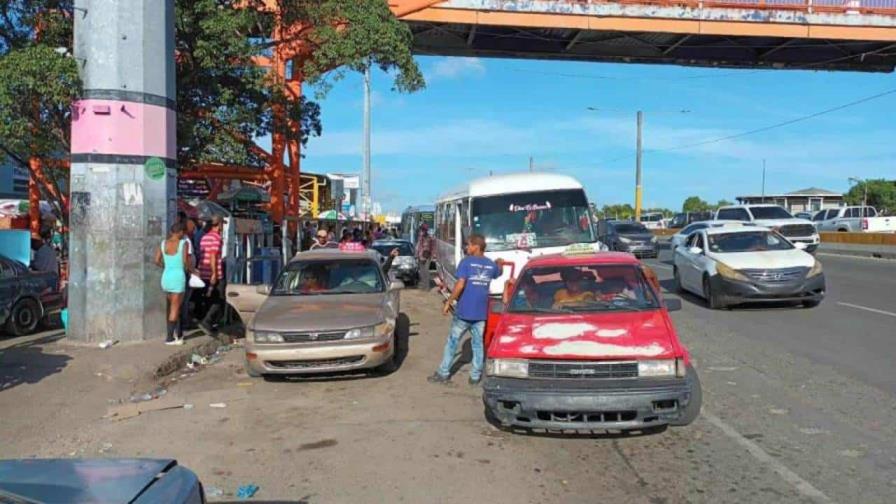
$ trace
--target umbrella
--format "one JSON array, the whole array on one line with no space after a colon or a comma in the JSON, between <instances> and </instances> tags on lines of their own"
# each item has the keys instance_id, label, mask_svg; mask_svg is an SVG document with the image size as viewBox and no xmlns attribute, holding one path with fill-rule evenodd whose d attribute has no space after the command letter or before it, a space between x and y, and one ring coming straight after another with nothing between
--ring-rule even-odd
<instances>
[{"instance_id":1,"label":"umbrella","mask_svg":"<svg viewBox=\"0 0 896 504\"><path fill-rule=\"evenodd\" d=\"M228 217L230 216L230 212L214 202L204 200L196 203L196 214L200 220L204 221L211 220L212 216Z\"/></svg>"},{"instance_id":2,"label":"umbrella","mask_svg":"<svg viewBox=\"0 0 896 504\"><path fill-rule=\"evenodd\" d=\"M247 186L242 186L224 192L219 195L217 200L223 203L226 202L236 202L255 203L270 202L270 195L265 191L257 187Z\"/></svg>"}]
</instances>

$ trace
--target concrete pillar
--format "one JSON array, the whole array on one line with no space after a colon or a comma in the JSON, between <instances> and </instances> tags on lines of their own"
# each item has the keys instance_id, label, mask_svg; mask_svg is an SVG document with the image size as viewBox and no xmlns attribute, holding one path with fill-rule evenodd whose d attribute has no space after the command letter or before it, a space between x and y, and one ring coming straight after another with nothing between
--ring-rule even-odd
<instances>
[{"instance_id":1,"label":"concrete pillar","mask_svg":"<svg viewBox=\"0 0 896 504\"><path fill-rule=\"evenodd\" d=\"M175 167L176 151L175 125L174 0L75 0L75 56L85 88L81 100L74 104L72 125L71 166L69 337L86 343L113 339L123 342L162 338L165 332L165 298L160 289L161 272L151 261L176 211Z\"/></svg>"}]
</instances>

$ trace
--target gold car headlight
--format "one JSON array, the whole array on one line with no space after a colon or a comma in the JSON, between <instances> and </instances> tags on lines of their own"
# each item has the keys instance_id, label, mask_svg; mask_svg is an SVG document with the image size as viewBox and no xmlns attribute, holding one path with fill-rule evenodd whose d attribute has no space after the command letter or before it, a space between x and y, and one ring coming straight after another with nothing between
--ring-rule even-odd
<instances>
[{"instance_id":1,"label":"gold car headlight","mask_svg":"<svg viewBox=\"0 0 896 504\"><path fill-rule=\"evenodd\" d=\"M490 376L498 376L516 378L528 378L528 360L522 359L489 359L486 363L486 374Z\"/></svg>"},{"instance_id":2,"label":"gold car headlight","mask_svg":"<svg viewBox=\"0 0 896 504\"><path fill-rule=\"evenodd\" d=\"M252 334L254 334L253 339L255 343L283 343L284 341L282 334L274 332L261 331L257 331Z\"/></svg>"},{"instance_id":3,"label":"gold car headlight","mask_svg":"<svg viewBox=\"0 0 896 504\"><path fill-rule=\"evenodd\" d=\"M823 270L821 262L816 259L814 263L814 264L806 276L811 277L821 274Z\"/></svg>"},{"instance_id":4,"label":"gold car headlight","mask_svg":"<svg viewBox=\"0 0 896 504\"><path fill-rule=\"evenodd\" d=\"M750 279L745 275L721 262L716 262L716 270L718 274L724 278L741 281L750 281Z\"/></svg>"},{"instance_id":5,"label":"gold car headlight","mask_svg":"<svg viewBox=\"0 0 896 504\"><path fill-rule=\"evenodd\" d=\"M395 325L394 321L386 320L385 322L372 326L352 329L346 332L345 339L350 340L375 339L380 339L388 337L393 333Z\"/></svg>"}]
</instances>

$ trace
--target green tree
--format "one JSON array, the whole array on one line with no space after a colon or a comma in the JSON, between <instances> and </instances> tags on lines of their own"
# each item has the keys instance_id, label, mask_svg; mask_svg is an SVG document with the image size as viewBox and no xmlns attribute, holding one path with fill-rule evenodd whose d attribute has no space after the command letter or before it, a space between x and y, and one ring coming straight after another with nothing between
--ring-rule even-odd
<instances>
[{"instance_id":1,"label":"green tree","mask_svg":"<svg viewBox=\"0 0 896 504\"><path fill-rule=\"evenodd\" d=\"M622 204L604 205L601 210L601 214L603 218L618 219L623 220L633 218L634 214L634 209L631 205L626 203L627 204Z\"/></svg>"},{"instance_id":2,"label":"green tree","mask_svg":"<svg viewBox=\"0 0 896 504\"><path fill-rule=\"evenodd\" d=\"M696 212L707 211L711 209L710 204L703 200L697 196L690 196L684 200L682 207L682 211L687 212Z\"/></svg>"},{"instance_id":3,"label":"green tree","mask_svg":"<svg viewBox=\"0 0 896 504\"><path fill-rule=\"evenodd\" d=\"M288 100L281 84L274 81L266 69L254 65L253 57L268 54L275 44L270 39L275 15L262 9L262 0L176 0L177 97L178 115L178 160L181 167L208 161L261 166L264 160L253 140L274 133L271 104L284 103L287 116L300 124L300 142L321 133L320 106L310 99ZM71 0L0 0L0 144L14 162L27 164L28 157L58 155L69 151L69 104L81 92L74 61L71 57L73 8ZM333 82L349 71L375 65L393 75L395 89L406 93L423 88L425 81L411 54L412 37L408 26L394 18L383 0L320 0L313 2L281 0L282 13L285 23L302 23L301 28L288 34L288 42L307 49L301 68L293 68L323 96ZM236 4L245 4L248 8L236 9ZM33 127L39 115L40 128Z\"/></svg>"},{"instance_id":4,"label":"green tree","mask_svg":"<svg viewBox=\"0 0 896 504\"><path fill-rule=\"evenodd\" d=\"M843 196L849 205L861 205L865 196L865 189L867 184L867 205L877 208L879 212L889 215L896 213L896 180L876 179L871 179L857 184L851 187L849 191Z\"/></svg>"},{"instance_id":5,"label":"green tree","mask_svg":"<svg viewBox=\"0 0 896 504\"><path fill-rule=\"evenodd\" d=\"M720 199L713 207L713 209L717 209L721 207L734 205L734 203L728 200L724 199Z\"/></svg>"},{"instance_id":6,"label":"green tree","mask_svg":"<svg viewBox=\"0 0 896 504\"><path fill-rule=\"evenodd\" d=\"M71 24L72 2L56 0L7 0L0 3L0 162L5 158L30 170L29 158L36 157L46 161L42 171L31 174L43 183L37 185L42 190L42 197L53 205L59 217L65 218L63 195L59 184L68 176L67 170L52 165L51 161L65 158L69 150L71 111L71 103L81 91L75 60L67 56L72 37Z\"/></svg>"}]
</instances>

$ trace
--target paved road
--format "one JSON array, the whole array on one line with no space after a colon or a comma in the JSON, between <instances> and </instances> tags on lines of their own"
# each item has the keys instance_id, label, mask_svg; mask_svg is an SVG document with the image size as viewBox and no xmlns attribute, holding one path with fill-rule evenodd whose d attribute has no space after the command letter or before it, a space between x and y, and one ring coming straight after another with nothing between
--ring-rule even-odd
<instances>
[{"instance_id":1,"label":"paved road","mask_svg":"<svg viewBox=\"0 0 896 504\"><path fill-rule=\"evenodd\" d=\"M436 295L407 290L402 303L410 322L407 356L398 372L387 377L269 382L249 379L240 371L240 352L170 387L168 395L196 405L193 409L152 412L119 423L100 419L106 397L88 394L82 381L95 374L84 363L83 350L70 351L54 342L43 344L43 353L73 356L60 373L0 391L0 457L57 456L173 456L196 471L206 484L232 493L238 485L252 482L262 487L256 500L315 503L348 502L475 502L514 503L555 501L575 503L613 502L660 503L697 502L892 502L896 486L896 404L892 376L879 364L895 356L882 342L894 335L891 315L836 304L842 302L894 312L893 299L864 292L863 281L884 293L892 290L894 264L824 257L830 288L829 299L817 309L708 311L697 299L685 298L683 309L673 314L680 336L691 350L704 385L704 414L693 425L653 435L625 437L561 437L521 435L498 431L484 422L479 388L466 386L466 367L449 387L430 385L424 381L437 362L449 321L439 315ZM651 261L665 280L672 274L662 262ZM94 401L92 414L85 413L84 401ZM226 402L226 409L209 408L212 402ZM105 382L104 395L117 382Z\"/></svg>"}]
</instances>

